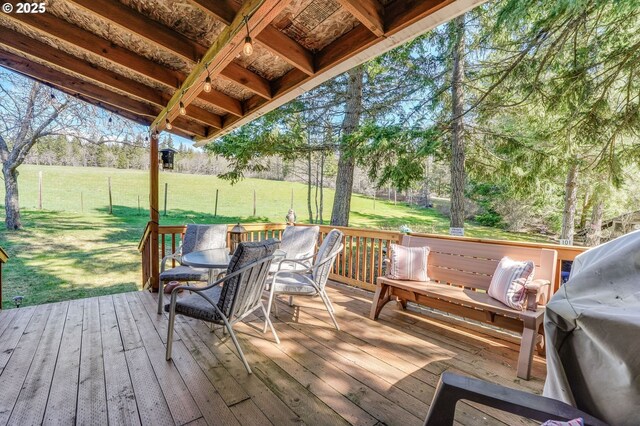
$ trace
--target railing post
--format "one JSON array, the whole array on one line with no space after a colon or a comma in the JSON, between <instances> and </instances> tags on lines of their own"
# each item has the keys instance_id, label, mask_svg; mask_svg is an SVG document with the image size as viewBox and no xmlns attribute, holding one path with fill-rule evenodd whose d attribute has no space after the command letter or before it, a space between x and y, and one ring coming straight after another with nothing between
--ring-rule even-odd
<instances>
[{"instance_id":1,"label":"railing post","mask_svg":"<svg viewBox=\"0 0 640 426\"><path fill-rule=\"evenodd\" d=\"M4 249L0 248L0 310L2 310L2 268L3 264L7 262L8 258L8 256Z\"/></svg>"},{"instance_id":2,"label":"railing post","mask_svg":"<svg viewBox=\"0 0 640 426\"><path fill-rule=\"evenodd\" d=\"M159 177L158 154L158 142L157 135L153 135L150 139L150 193L149 197L150 205L150 239L149 243L150 257L150 282L152 291L157 293L159 286L159 238L158 234L159 220L159 208L158 195Z\"/></svg>"}]
</instances>

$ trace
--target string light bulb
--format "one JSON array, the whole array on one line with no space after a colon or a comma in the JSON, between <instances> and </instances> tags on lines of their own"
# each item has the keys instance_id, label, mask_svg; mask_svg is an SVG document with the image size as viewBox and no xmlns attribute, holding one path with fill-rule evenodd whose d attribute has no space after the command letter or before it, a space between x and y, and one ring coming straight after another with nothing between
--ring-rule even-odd
<instances>
[{"instance_id":1,"label":"string light bulb","mask_svg":"<svg viewBox=\"0 0 640 426\"><path fill-rule=\"evenodd\" d=\"M186 115L186 108L183 102L181 100L179 103L179 111L180 115Z\"/></svg>"},{"instance_id":2,"label":"string light bulb","mask_svg":"<svg viewBox=\"0 0 640 426\"><path fill-rule=\"evenodd\" d=\"M248 24L248 18L246 15L244 19L245 21L247 31L247 35L244 42L243 49L243 54L246 56L251 56L253 53L254 49L251 36L250 35Z\"/></svg>"},{"instance_id":3,"label":"string light bulb","mask_svg":"<svg viewBox=\"0 0 640 426\"><path fill-rule=\"evenodd\" d=\"M207 75L203 88L204 92L208 93L211 92L212 88L212 82L210 76L211 75Z\"/></svg>"},{"instance_id":4,"label":"string light bulb","mask_svg":"<svg viewBox=\"0 0 640 426\"><path fill-rule=\"evenodd\" d=\"M166 119L166 126L165 126L167 130L172 130L173 127L169 119L167 117Z\"/></svg>"}]
</instances>

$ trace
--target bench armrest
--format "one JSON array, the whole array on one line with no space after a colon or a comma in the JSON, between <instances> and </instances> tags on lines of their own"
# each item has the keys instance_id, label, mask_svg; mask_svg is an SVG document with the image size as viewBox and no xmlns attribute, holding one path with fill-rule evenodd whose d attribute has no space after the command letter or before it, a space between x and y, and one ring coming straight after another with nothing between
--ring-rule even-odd
<instances>
[{"instance_id":1,"label":"bench armrest","mask_svg":"<svg viewBox=\"0 0 640 426\"><path fill-rule=\"evenodd\" d=\"M541 291L542 288L551 284L548 280L537 279L525 285L526 295L526 310L536 311L539 304L543 305L546 303L545 296L545 292Z\"/></svg>"}]
</instances>

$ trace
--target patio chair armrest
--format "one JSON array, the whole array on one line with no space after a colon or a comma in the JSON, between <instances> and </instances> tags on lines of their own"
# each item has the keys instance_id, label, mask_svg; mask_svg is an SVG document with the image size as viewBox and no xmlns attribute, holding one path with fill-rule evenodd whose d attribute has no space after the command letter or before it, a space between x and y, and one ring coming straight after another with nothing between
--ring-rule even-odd
<instances>
[{"instance_id":1,"label":"patio chair armrest","mask_svg":"<svg viewBox=\"0 0 640 426\"><path fill-rule=\"evenodd\" d=\"M448 372L444 372L441 377L424 423L425 426L453 425L456 405L459 400L469 401L542 422L549 420L567 421L580 417L584 419L585 425L594 426L602 426L607 424L572 406L556 400L468 377L462 376Z\"/></svg>"},{"instance_id":2,"label":"patio chair armrest","mask_svg":"<svg viewBox=\"0 0 640 426\"><path fill-rule=\"evenodd\" d=\"M311 270L312 266L305 262L308 262L309 258L306 258L302 259L284 259L279 262L277 271L283 270L282 269L283 264L297 264L302 266L305 268L302 270L296 269L295 272L299 272L307 270Z\"/></svg>"},{"instance_id":3,"label":"patio chair armrest","mask_svg":"<svg viewBox=\"0 0 640 426\"><path fill-rule=\"evenodd\" d=\"M550 285L550 281L541 279L537 279L532 281L531 283L525 284L527 310L531 310L533 311L537 310L538 305L544 305L546 302L545 297L545 293L541 291L542 288Z\"/></svg>"},{"instance_id":4,"label":"patio chair armrest","mask_svg":"<svg viewBox=\"0 0 640 426\"><path fill-rule=\"evenodd\" d=\"M166 266L166 262L171 259L178 261L180 264L181 259L181 255L177 252L172 254L164 256L162 259L161 264L160 272L164 272Z\"/></svg>"}]
</instances>

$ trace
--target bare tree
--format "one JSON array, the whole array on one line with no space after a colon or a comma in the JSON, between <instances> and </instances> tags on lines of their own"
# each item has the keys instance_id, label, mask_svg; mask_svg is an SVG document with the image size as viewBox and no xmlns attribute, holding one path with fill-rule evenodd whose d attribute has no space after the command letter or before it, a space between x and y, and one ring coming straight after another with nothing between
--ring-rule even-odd
<instances>
[{"instance_id":1,"label":"bare tree","mask_svg":"<svg viewBox=\"0 0 640 426\"><path fill-rule=\"evenodd\" d=\"M18 181L18 168L25 160L29 152L38 141L49 136L56 135L74 137L92 142L98 140L102 143L125 141L124 135L132 129L130 122L111 117L91 106L72 97L67 96L44 85L8 71L0 71L0 157L6 192L5 197L6 225L7 229L16 230L22 227L20 212ZM104 133L111 133L110 138L103 137Z\"/></svg>"}]
</instances>

